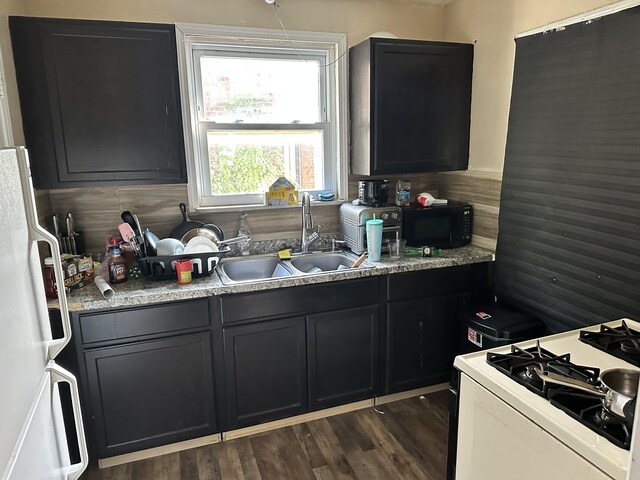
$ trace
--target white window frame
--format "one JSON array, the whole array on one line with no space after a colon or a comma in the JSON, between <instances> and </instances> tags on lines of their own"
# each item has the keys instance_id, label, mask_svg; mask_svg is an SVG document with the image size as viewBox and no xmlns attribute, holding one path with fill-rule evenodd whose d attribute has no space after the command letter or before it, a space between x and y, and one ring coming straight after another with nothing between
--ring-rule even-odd
<instances>
[{"instance_id":1,"label":"white window frame","mask_svg":"<svg viewBox=\"0 0 640 480\"><path fill-rule=\"evenodd\" d=\"M207 125L199 120L198 105L202 95L197 81L199 62L194 61L194 55L209 49L231 49L241 47L246 51L248 47L292 50L291 41L303 58L311 50L326 50L326 85L321 85L321 95L326 95L329 101L324 103L328 110L315 128L324 132L325 184L330 174L339 201L346 198L348 181L347 78L346 35L342 33L287 31L287 36L282 30L176 23L176 29L183 123L187 164L189 205L191 211L210 209L240 210L250 208L260 208L264 205L261 195L210 195L206 133ZM232 124L233 129L258 129L278 130L280 126L267 124ZM283 130L309 129L311 124L290 124ZM217 125L222 130L231 125Z\"/></svg>"}]
</instances>

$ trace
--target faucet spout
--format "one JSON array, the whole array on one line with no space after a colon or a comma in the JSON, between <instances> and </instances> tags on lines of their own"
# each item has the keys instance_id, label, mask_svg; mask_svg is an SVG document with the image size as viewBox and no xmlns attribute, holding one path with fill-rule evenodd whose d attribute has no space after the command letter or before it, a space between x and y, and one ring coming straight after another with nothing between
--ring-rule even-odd
<instances>
[{"instance_id":1,"label":"faucet spout","mask_svg":"<svg viewBox=\"0 0 640 480\"><path fill-rule=\"evenodd\" d=\"M301 245L301 249L302 253L309 253L309 247L319 239L319 233L322 226L318 225L317 230L309 235L309 231L312 231L313 227L313 221L311 213L311 200L308 192L304 192L302 198L301 205L302 203L302 222Z\"/></svg>"}]
</instances>

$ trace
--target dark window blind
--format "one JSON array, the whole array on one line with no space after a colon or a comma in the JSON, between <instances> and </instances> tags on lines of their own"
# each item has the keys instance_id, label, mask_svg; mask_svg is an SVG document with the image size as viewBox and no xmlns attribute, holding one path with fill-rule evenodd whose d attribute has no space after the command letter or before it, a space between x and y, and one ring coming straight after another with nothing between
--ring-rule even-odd
<instances>
[{"instance_id":1,"label":"dark window blind","mask_svg":"<svg viewBox=\"0 0 640 480\"><path fill-rule=\"evenodd\" d=\"M515 63L500 209L499 232L496 256L496 290L500 298L541 318L552 332L571 329L624 317L640 320L640 6L588 22L569 26L564 29L517 39Z\"/></svg>"}]
</instances>

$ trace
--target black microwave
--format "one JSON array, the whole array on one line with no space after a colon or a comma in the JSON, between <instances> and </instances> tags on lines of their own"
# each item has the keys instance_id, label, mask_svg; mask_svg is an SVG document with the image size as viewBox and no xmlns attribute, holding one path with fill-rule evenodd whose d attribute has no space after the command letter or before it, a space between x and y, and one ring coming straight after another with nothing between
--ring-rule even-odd
<instances>
[{"instance_id":1,"label":"black microwave","mask_svg":"<svg viewBox=\"0 0 640 480\"><path fill-rule=\"evenodd\" d=\"M402 235L409 246L428 246L440 248L457 248L471 243L473 210L471 205L455 201L450 201L445 205L426 207L414 203L407 207L402 208Z\"/></svg>"}]
</instances>

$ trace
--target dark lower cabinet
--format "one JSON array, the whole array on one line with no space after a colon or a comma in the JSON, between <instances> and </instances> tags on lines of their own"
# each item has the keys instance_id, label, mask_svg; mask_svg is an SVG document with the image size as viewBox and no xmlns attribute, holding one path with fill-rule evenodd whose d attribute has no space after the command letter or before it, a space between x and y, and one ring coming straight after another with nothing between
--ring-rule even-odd
<instances>
[{"instance_id":1,"label":"dark lower cabinet","mask_svg":"<svg viewBox=\"0 0 640 480\"><path fill-rule=\"evenodd\" d=\"M459 341L456 315L463 302L471 298L476 277L470 265L354 280L151 305L149 306L73 313L73 338L83 399L83 408L92 457L104 458L257 424L364 399L447 381Z\"/></svg>"},{"instance_id":2,"label":"dark lower cabinet","mask_svg":"<svg viewBox=\"0 0 640 480\"><path fill-rule=\"evenodd\" d=\"M210 332L201 332L168 338L89 350L84 353L86 366L90 406L95 426L97 455L101 458L172 443L216 432L216 418L214 408Z\"/></svg>"},{"instance_id":3,"label":"dark lower cabinet","mask_svg":"<svg viewBox=\"0 0 640 480\"><path fill-rule=\"evenodd\" d=\"M228 327L223 330L225 355L225 369L229 427L237 428L298 414L308 409L305 324L304 317L294 317L238 326Z\"/></svg>"},{"instance_id":4,"label":"dark lower cabinet","mask_svg":"<svg viewBox=\"0 0 640 480\"><path fill-rule=\"evenodd\" d=\"M376 395L379 387L379 305L361 307L307 316L307 331L310 409L319 409L368 398Z\"/></svg>"},{"instance_id":5,"label":"dark lower cabinet","mask_svg":"<svg viewBox=\"0 0 640 480\"><path fill-rule=\"evenodd\" d=\"M457 353L456 346L459 342L455 335L459 332L456 315L462 304L464 296L439 297L389 303L387 307L387 393L391 393L438 383L448 381L451 375L453 359Z\"/></svg>"}]
</instances>

